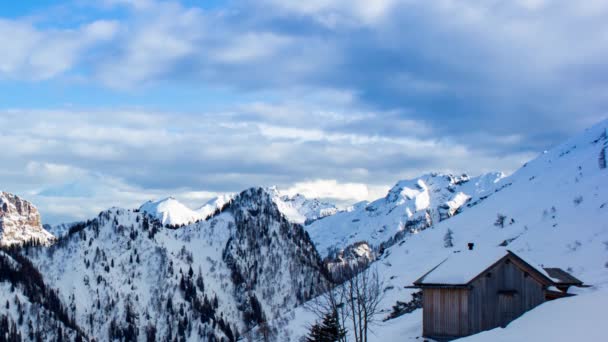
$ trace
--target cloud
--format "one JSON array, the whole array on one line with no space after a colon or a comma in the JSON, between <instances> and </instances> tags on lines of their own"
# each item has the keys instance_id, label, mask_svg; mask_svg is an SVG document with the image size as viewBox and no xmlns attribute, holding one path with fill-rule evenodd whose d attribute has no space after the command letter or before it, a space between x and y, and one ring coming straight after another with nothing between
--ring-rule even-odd
<instances>
[{"instance_id":1,"label":"cloud","mask_svg":"<svg viewBox=\"0 0 608 342\"><path fill-rule=\"evenodd\" d=\"M118 26L116 21L98 20L80 26L74 29L39 29L33 24L24 20L10 20L0 19L0 43L3 47L3 52L0 56L0 78L42 80L51 78L73 69L85 52L102 42L109 40L116 34Z\"/></svg>"},{"instance_id":2,"label":"cloud","mask_svg":"<svg viewBox=\"0 0 608 342\"><path fill-rule=\"evenodd\" d=\"M171 195L181 198L194 207L216 194L239 191L251 186L277 186L283 189L295 189L344 202L368 199L379 194L398 179L432 171L479 173L495 169L510 171L534 155L528 151L502 154L504 144L515 144L512 137L497 137L493 149L489 143L482 148L446 139L435 139L432 127L405 120L403 127L410 127L398 136L392 134L370 133L385 114L380 112L368 112L348 118L349 109L324 107L324 111L302 108L299 102L286 103L239 105L227 112L187 113L128 111L13 110L0 112L0 145L4 146L2 175L6 190L30 196L41 208L46 217L57 220L61 217L86 218L109 206L135 207L145 200ZM280 127L266 111L274 106L287 114ZM82 207L72 214L64 210L76 203ZM350 127L369 127L368 132L355 130Z\"/></svg>"},{"instance_id":3,"label":"cloud","mask_svg":"<svg viewBox=\"0 0 608 342\"><path fill-rule=\"evenodd\" d=\"M522 0L510 2L446 1L325 1L288 2L272 0L231 2L209 9L173 1L137 0L105 0L92 16L116 18L111 20L97 20L71 28L39 27L25 20L1 20L0 37L19 37L2 43L10 48L0 59L0 76L13 79L46 79L75 72L88 82L98 83L115 90L146 93L146 88L162 92L163 87L229 89L242 96L282 98L308 90L317 94L327 89L346 95L361 108L388 113L392 111L435 127L437 132L465 139L471 130L500 135L521 134L526 147L538 149L564 138L573 127L580 129L603 113L608 101L603 80L608 73L604 61L608 56L605 16L608 8L603 1L581 2ZM529 118L544 122L543 126L526 124Z\"/></svg>"},{"instance_id":4,"label":"cloud","mask_svg":"<svg viewBox=\"0 0 608 342\"><path fill-rule=\"evenodd\" d=\"M333 1L317 0L298 3L272 0L235 2L214 10L205 10L176 2L151 0L141 2L113 1L109 2L127 4L128 13L122 22L120 38L114 41L109 53L92 66L94 78L112 88L133 90L170 83L186 86L193 84L232 89L241 94L262 92L276 98L307 88L319 93L324 89L350 94L350 101L363 108L386 112L397 111L408 117L434 126L438 133L465 139L471 130L505 136L515 133L525 136L522 142L528 148L540 149L566 136L573 126L579 129L602 113L608 100L601 94L604 88L601 75L607 75L603 62L608 56L605 32L608 27L601 14L608 11L600 2L589 3L524 0L507 3L468 1ZM544 126L526 125L529 118L545 122Z\"/></svg>"},{"instance_id":5,"label":"cloud","mask_svg":"<svg viewBox=\"0 0 608 342\"><path fill-rule=\"evenodd\" d=\"M181 194L191 203L215 193L239 191L248 186L270 185L316 193L327 187L326 197L358 199L396 181L431 171L479 173L496 169L508 172L565 137L605 117L608 46L608 7L601 1L578 2L527 0L509 2L354 0L288 2L271 0L230 2L212 9L171 1L139 0L106 0L99 4L81 6L90 12L82 18L0 19L0 43L5 48L0 58L0 78L6 82L25 81L62 89L65 98L94 98L103 105L35 110L30 102L0 112L3 167L0 174L9 190L36 195L48 215L66 215L87 198L73 216L83 217L107 205L133 206L144 197ZM57 94L46 91L41 98Z\"/></svg>"}]
</instances>

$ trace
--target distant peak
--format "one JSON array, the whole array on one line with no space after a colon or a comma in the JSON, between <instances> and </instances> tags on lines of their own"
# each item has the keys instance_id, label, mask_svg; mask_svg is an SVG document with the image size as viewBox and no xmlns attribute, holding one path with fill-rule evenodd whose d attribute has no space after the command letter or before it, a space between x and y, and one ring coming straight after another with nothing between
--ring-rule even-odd
<instances>
[{"instance_id":1,"label":"distant peak","mask_svg":"<svg viewBox=\"0 0 608 342\"><path fill-rule=\"evenodd\" d=\"M189 208L180 202L172 196L171 196L155 201L150 201L146 202L139 207L140 211L148 213L148 214L157 218L164 224L176 225L188 224L203 218L200 214Z\"/></svg>"}]
</instances>

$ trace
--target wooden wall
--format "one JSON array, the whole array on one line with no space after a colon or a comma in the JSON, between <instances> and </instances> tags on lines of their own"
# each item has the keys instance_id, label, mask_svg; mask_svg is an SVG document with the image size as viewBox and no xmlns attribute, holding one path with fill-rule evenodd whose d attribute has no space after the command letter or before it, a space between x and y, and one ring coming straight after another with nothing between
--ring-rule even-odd
<instances>
[{"instance_id":1,"label":"wooden wall","mask_svg":"<svg viewBox=\"0 0 608 342\"><path fill-rule=\"evenodd\" d=\"M506 325L524 313L545 301L544 290L542 285L532 277L515 265L514 260L506 259L475 280L472 284L472 288L468 297L469 303L469 333L473 334L482 331ZM486 273L490 273L489 278Z\"/></svg>"},{"instance_id":2,"label":"wooden wall","mask_svg":"<svg viewBox=\"0 0 608 342\"><path fill-rule=\"evenodd\" d=\"M468 289L464 288L460 289L456 288L425 288L423 291L423 336L436 337L455 337L468 335Z\"/></svg>"},{"instance_id":3,"label":"wooden wall","mask_svg":"<svg viewBox=\"0 0 608 342\"><path fill-rule=\"evenodd\" d=\"M516 265L518 261L508 257L487 271L472 282L470 288L439 288L427 287L423 288L423 336L438 339L447 339L465 336L506 325L527 311L544 302L545 298L543 286L539 281Z\"/></svg>"}]
</instances>

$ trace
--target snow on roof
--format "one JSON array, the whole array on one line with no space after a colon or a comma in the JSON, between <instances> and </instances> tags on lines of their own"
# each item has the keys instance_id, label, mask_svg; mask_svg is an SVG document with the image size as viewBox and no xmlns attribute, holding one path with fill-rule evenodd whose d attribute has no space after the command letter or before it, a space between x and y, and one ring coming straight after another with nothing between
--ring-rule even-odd
<instances>
[{"instance_id":1,"label":"snow on roof","mask_svg":"<svg viewBox=\"0 0 608 342\"><path fill-rule=\"evenodd\" d=\"M422 277L415 283L420 284L455 285L463 285L468 283L482 272L509 253L508 249L500 248L466 250L454 253L441 263ZM530 265L539 272L548 277L548 274L536 264L531 263Z\"/></svg>"},{"instance_id":2,"label":"snow on roof","mask_svg":"<svg viewBox=\"0 0 608 342\"><path fill-rule=\"evenodd\" d=\"M462 284L466 284L471 280L508 253L508 250L501 248L494 248L486 250L464 250L453 254L421 278L417 283L426 284L449 284L453 285Z\"/></svg>"}]
</instances>

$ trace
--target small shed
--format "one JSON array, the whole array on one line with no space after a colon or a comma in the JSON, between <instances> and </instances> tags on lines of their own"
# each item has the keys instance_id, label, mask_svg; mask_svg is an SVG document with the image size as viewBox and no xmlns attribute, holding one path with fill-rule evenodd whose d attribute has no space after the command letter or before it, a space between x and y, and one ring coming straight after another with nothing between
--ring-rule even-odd
<instances>
[{"instance_id":1,"label":"small shed","mask_svg":"<svg viewBox=\"0 0 608 342\"><path fill-rule=\"evenodd\" d=\"M526 312L548 300L568 296L567 290L569 286L581 286L582 282L559 268L551 268L545 269L538 265L529 263L507 249L493 249L489 251L464 251L454 254L432 269L414 282L415 287L421 288L423 295L423 336L437 340L448 340L474 334L483 331L506 325Z\"/></svg>"}]
</instances>

